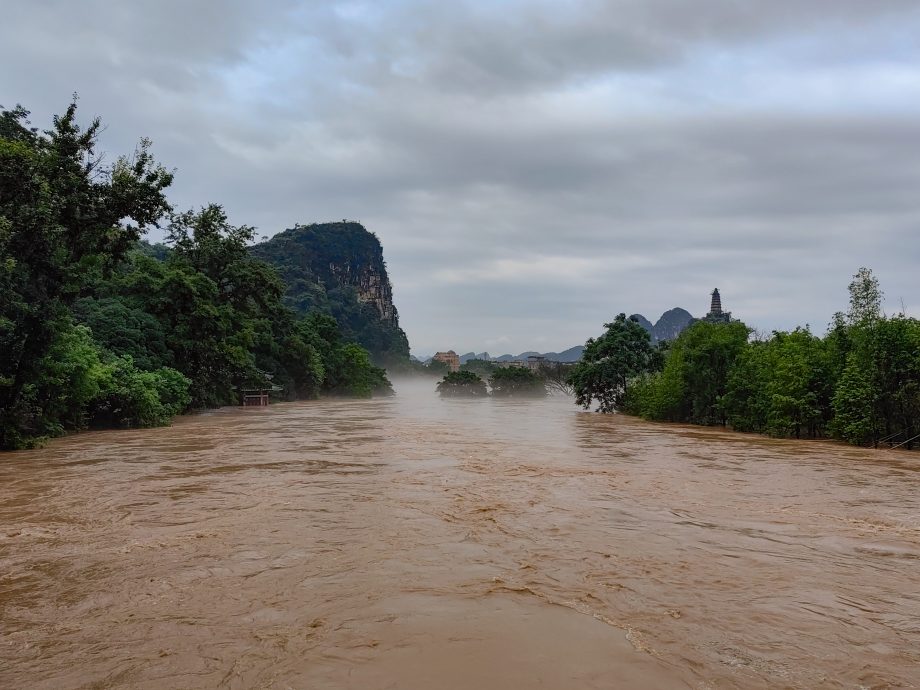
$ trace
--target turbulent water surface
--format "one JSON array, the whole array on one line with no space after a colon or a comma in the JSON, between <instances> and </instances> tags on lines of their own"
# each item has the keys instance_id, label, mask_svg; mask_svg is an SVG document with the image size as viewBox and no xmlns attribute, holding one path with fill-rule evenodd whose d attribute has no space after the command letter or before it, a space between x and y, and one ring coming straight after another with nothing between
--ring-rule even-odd
<instances>
[{"instance_id":1,"label":"turbulent water surface","mask_svg":"<svg viewBox=\"0 0 920 690\"><path fill-rule=\"evenodd\" d=\"M53 442L42 450L0 456L0 688L558 688L873 688L920 687L920 458L917 454L853 449L834 444L784 441L579 412L565 397L533 402L439 401L429 383L399 385L399 396L389 400L304 402L261 409L227 409L180 419L172 428L83 434Z\"/></svg>"}]
</instances>

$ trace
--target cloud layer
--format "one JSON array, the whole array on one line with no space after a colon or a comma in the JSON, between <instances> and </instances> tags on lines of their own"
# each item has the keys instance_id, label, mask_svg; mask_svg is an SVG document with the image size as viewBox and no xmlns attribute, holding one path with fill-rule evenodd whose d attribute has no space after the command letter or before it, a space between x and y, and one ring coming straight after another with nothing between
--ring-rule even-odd
<instances>
[{"instance_id":1,"label":"cloud layer","mask_svg":"<svg viewBox=\"0 0 920 690\"><path fill-rule=\"evenodd\" d=\"M715 285L734 314L764 331L809 323L820 332L834 311L845 308L847 282L861 264L874 268L889 298L888 308L919 314L920 190L920 9L914 0L836 0L832 3L647 0L476 3L370 2L71 2L14 2L0 28L0 104L25 104L40 127L78 91L84 116L101 115L108 124L104 144L113 154L129 150L140 135L153 138L158 159L179 172L172 197L180 207L222 202L236 222L257 225L266 236L299 222L359 219L383 241L404 326L416 351L561 349L582 342L620 311L641 311L651 318L676 305L701 315Z\"/></svg>"}]
</instances>

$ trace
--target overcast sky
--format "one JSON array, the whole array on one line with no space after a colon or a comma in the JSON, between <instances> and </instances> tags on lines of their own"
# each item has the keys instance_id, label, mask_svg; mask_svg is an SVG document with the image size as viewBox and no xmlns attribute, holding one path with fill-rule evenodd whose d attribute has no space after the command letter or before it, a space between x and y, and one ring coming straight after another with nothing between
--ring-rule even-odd
<instances>
[{"instance_id":1,"label":"overcast sky","mask_svg":"<svg viewBox=\"0 0 920 690\"><path fill-rule=\"evenodd\" d=\"M158 160L178 172L170 197L179 208L221 202L235 223L256 225L265 236L302 222L357 219L381 237L400 315L414 352L559 350L582 343L622 310L655 319L673 305L704 315L712 288L719 287L725 309L763 331L807 324L821 334L834 311L846 309L849 277L863 264L874 270L886 294L886 309L920 316L920 6L916 0L627 0L568 2L397 2L9 0L0 27L0 105L24 104L43 128L77 91L84 122L99 114L108 125L102 141L112 157L131 151L138 137L151 137Z\"/></svg>"}]
</instances>

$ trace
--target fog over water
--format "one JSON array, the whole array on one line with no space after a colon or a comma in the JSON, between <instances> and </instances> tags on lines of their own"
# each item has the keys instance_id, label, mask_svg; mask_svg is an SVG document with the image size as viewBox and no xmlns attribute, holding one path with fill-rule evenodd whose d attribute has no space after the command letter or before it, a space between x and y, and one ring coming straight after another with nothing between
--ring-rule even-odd
<instances>
[{"instance_id":1,"label":"fog over water","mask_svg":"<svg viewBox=\"0 0 920 690\"><path fill-rule=\"evenodd\" d=\"M54 441L46 449L8 454L0 465L0 684L3 688L510 688L605 688L914 687L920 684L920 475L914 456L821 443L786 441L581 412L564 396L537 401L440 401L430 381L400 382L392 400L295 402L262 409L229 408L178 419L172 428L86 433Z\"/></svg>"}]
</instances>

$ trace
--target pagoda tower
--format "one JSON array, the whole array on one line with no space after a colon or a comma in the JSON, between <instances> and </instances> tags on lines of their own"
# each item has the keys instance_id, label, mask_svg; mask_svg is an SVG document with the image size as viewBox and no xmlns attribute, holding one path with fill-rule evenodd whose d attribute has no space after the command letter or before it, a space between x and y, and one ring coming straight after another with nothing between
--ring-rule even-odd
<instances>
[{"instance_id":1,"label":"pagoda tower","mask_svg":"<svg viewBox=\"0 0 920 690\"><path fill-rule=\"evenodd\" d=\"M711 303L710 310L704 319L705 320L711 322L718 322L727 323L731 321L731 312L723 312L721 302L720 294L718 288L715 288L711 294Z\"/></svg>"},{"instance_id":2,"label":"pagoda tower","mask_svg":"<svg viewBox=\"0 0 920 690\"><path fill-rule=\"evenodd\" d=\"M711 294L711 305L709 315L712 316L721 316L722 314L721 301L720 294L717 287Z\"/></svg>"}]
</instances>

